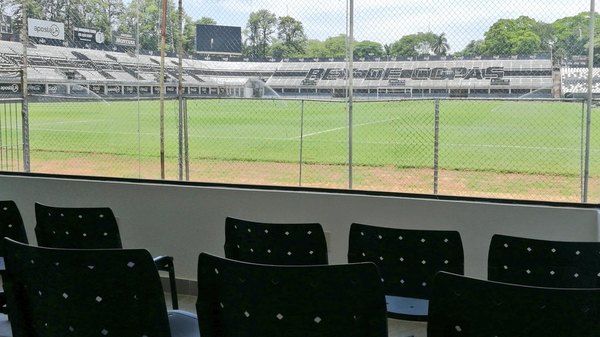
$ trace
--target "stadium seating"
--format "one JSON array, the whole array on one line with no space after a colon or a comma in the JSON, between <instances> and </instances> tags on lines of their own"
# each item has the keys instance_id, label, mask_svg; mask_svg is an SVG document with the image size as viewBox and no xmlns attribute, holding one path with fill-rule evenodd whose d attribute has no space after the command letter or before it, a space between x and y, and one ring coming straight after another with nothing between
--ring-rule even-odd
<instances>
[{"instance_id":1,"label":"stadium seating","mask_svg":"<svg viewBox=\"0 0 600 337\"><path fill-rule=\"evenodd\" d=\"M553 86L550 60L530 58L482 59L446 59L433 57L427 60L398 60L380 61L368 60L355 62L354 83L358 96L397 97L430 97L451 96L451 91L459 90L467 96L519 96L523 94L533 92L542 97L549 97L549 91ZM234 86L241 89L251 80L258 79L264 81L266 86L283 95L336 96L334 89L347 86L346 63L342 60L321 60L317 59L283 60L265 62L230 60L222 57L214 58L204 57L199 59L186 57L182 61L184 85L201 85L215 89L202 92L220 92L216 86ZM62 76L50 76L50 72L38 68L60 68L70 72L86 69L98 73L82 75L86 81L101 84L138 85L139 81L157 84L160 62L158 55L140 54L45 45L37 44L28 50L30 67L35 68L31 80L40 84L64 83ZM0 62L19 64L22 47L20 43L0 41ZM586 89L581 84L584 73L570 75L568 69L563 75L563 93L581 93ZM176 57L166 57L167 81L177 83L179 61ZM596 85L594 90L600 89L600 85Z\"/></svg>"},{"instance_id":2,"label":"stadium seating","mask_svg":"<svg viewBox=\"0 0 600 337\"><path fill-rule=\"evenodd\" d=\"M587 68L563 68L561 72L561 88L562 94L566 97L580 97L587 94L588 70ZM595 68L593 72L593 81L592 94L600 94L600 68Z\"/></svg>"}]
</instances>

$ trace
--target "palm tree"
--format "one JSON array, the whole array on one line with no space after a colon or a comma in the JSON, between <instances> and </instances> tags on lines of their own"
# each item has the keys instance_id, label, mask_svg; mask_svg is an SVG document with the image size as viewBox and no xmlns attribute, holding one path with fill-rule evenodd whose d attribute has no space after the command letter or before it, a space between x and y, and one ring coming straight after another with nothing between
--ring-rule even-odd
<instances>
[{"instance_id":1,"label":"palm tree","mask_svg":"<svg viewBox=\"0 0 600 337\"><path fill-rule=\"evenodd\" d=\"M431 46L432 51L438 56L445 55L450 48L449 44L447 43L447 39L444 32L439 35L435 36L435 40L434 40L432 45Z\"/></svg>"}]
</instances>

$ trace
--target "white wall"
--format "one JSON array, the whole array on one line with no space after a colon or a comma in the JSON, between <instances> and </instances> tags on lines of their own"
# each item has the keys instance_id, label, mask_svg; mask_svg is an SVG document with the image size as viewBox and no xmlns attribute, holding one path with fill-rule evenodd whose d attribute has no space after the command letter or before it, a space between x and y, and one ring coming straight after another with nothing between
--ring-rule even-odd
<instances>
[{"instance_id":1,"label":"white wall","mask_svg":"<svg viewBox=\"0 0 600 337\"><path fill-rule=\"evenodd\" d=\"M119 219L124 248L146 248L154 255L170 255L175 257L177 278L196 279L197 255L203 251L223 256L224 220L227 215L251 220L281 222L320 222L329 236L331 263L345 263L349 225L355 222L391 227L458 230L462 236L465 252L465 275L485 278L488 245L492 235L497 233L546 239L593 241L598 240L598 213L596 209L484 203L325 193L276 191L95 181L36 177L0 176L0 200L14 200L22 212L30 241L35 244L34 225L34 202L60 206L110 206Z\"/></svg>"}]
</instances>

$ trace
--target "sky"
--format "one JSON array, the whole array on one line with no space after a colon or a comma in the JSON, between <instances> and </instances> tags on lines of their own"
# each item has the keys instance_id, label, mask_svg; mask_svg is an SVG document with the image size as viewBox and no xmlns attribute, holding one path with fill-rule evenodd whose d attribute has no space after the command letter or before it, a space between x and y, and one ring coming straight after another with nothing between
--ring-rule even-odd
<instances>
[{"instance_id":1,"label":"sky","mask_svg":"<svg viewBox=\"0 0 600 337\"><path fill-rule=\"evenodd\" d=\"M516 18L524 14L542 22L552 22L559 18L575 15L584 11L589 11L590 4L589 0L548 0L528 1L507 0L503 1L494 0L485 2L473 0L354 0L354 34L357 41L370 40L382 43L391 43L408 34L431 31L437 34L445 32L452 51L459 51L471 40L483 38L483 34L493 23L502 18ZM305 32L309 38L323 40L331 36L346 33L346 14L347 0L192 0L184 0L185 11L195 19L205 16L215 19L218 24L245 27L250 13L262 9L267 9L278 16L290 15L303 23Z\"/></svg>"}]
</instances>

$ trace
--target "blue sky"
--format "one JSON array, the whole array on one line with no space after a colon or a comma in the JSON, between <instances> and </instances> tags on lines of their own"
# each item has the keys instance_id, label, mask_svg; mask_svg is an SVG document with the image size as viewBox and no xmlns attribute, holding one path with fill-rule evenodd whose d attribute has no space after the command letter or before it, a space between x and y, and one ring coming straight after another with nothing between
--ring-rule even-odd
<instances>
[{"instance_id":1,"label":"blue sky","mask_svg":"<svg viewBox=\"0 0 600 337\"><path fill-rule=\"evenodd\" d=\"M430 31L437 33L445 32L453 52L463 48L470 40L481 39L488 27L500 18L515 18L521 15L526 15L545 22L551 22L561 17L570 16L589 10L590 2L586 0L552 0L524 1L508 0L504 1L430 0L421 1L395 0L355 0L355 40L371 40L383 43L390 43L397 40L404 35L422 31ZM301 1L281 0L212 0L190 1L184 0L184 5L188 14L195 18L206 16L214 18L219 24L245 27L250 12L262 9L267 9L279 16L289 15L301 21L309 38L323 39L345 32L346 0Z\"/></svg>"}]
</instances>

